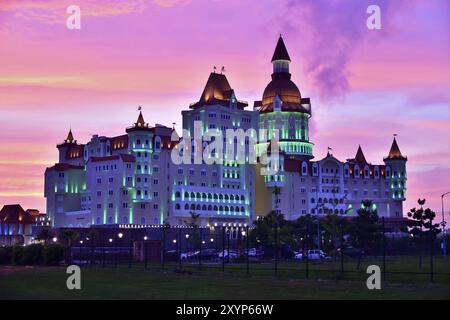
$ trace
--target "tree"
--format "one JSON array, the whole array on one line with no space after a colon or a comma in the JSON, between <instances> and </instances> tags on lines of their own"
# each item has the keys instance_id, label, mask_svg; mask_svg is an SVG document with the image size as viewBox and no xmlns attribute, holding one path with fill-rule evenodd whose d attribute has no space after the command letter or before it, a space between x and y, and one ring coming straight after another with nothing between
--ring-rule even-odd
<instances>
[{"instance_id":1,"label":"tree","mask_svg":"<svg viewBox=\"0 0 450 320\"><path fill-rule=\"evenodd\" d=\"M54 235L53 235L52 231L48 228L44 228L40 230L36 238L37 240L44 241L45 244L49 243L48 242L48 240L52 239Z\"/></svg>"},{"instance_id":2,"label":"tree","mask_svg":"<svg viewBox=\"0 0 450 320\"><path fill-rule=\"evenodd\" d=\"M409 232L414 241L418 244L419 248L419 267L422 268L422 254L424 243L428 240L431 244L436 238L437 234L441 231L439 223L434 224L433 221L436 215L432 210L428 208L424 209L423 206L427 200L424 199L418 199L419 208L412 208L407 214L408 217L407 226Z\"/></svg>"},{"instance_id":3,"label":"tree","mask_svg":"<svg viewBox=\"0 0 450 320\"><path fill-rule=\"evenodd\" d=\"M275 197L275 208L278 213L278 207L279 197L281 193L281 189L277 186L275 186L272 192L272 193Z\"/></svg>"},{"instance_id":4,"label":"tree","mask_svg":"<svg viewBox=\"0 0 450 320\"><path fill-rule=\"evenodd\" d=\"M336 214L328 214L320 220L321 228L323 232L325 243L324 245L326 249L333 251L335 260L337 257L337 250L341 244L340 245L341 239L341 228L348 229L349 225L347 219Z\"/></svg>"},{"instance_id":5,"label":"tree","mask_svg":"<svg viewBox=\"0 0 450 320\"><path fill-rule=\"evenodd\" d=\"M293 226L293 232L294 240L298 247L305 251L306 246L307 248L312 249L312 244L316 242L315 238L316 234L315 230L317 226L317 217L308 214L300 217L294 221Z\"/></svg>"},{"instance_id":6,"label":"tree","mask_svg":"<svg viewBox=\"0 0 450 320\"><path fill-rule=\"evenodd\" d=\"M90 244L90 253L91 259L90 263L91 265L94 264L94 260L95 248L95 241L98 237L98 235L97 231L93 230L90 230L87 235L86 238L86 240L88 240Z\"/></svg>"},{"instance_id":7,"label":"tree","mask_svg":"<svg viewBox=\"0 0 450 320\"><path fill-rule=\"evenodd\" d=\"M60 239L66 243L69 255L68 256L69 264L72 260L72 253L71 249L72 241L74 241L79 235L76 231L69 229L64 229L60 234Z\"/></svg>"},{"instance_id":8,"label":"tree","mask_svg":"<svg viewBox=\"0 0 450 320\"><path fill-rule=\"evenodd\" d=\"M193 233L189 236L188 241L190 244L192 249L196 249L199 248L201 240L200 237L199 233L197 230L199 227L200 214L196 214L195 212L191 211L190 210L190 215L191 217L189 221L184 221L184 222L186 226L193 229Z\"/></svg>"},{"instance_id":9,"label":"tree","mask_svg":"<svg viewBox=\"0 0 450 320\"><path fill-rule=\"evenodd\" d=\"M377 213L377 209L373 205L372 200L362 200L360 209L357 212L358 215L354 218L353 218L350 229L350 240L355 247L359 248L360 252L358 262L358 269L360 266L362 255L367 255L372 247L373 248L379 239L380 233L380 226L378 222L379 218Z\"/></svg>"},{"instance_id":10,"label":"tree","mask_svg":"<svg viewBox=\"0 0 450 320\"><path fill-rule=\"evenodd\" d=\"M249 241L253 244L263 247L266 255L268 256L272 254L275 247L275 228L277 228L277 232L278 242L281 245L291 245L293 241L292 223L285 220L284 215L276 212L277 211L272 211L261 219L254 221L254 228L250 232L249 237Z\"/></svg>"}]
</instances>

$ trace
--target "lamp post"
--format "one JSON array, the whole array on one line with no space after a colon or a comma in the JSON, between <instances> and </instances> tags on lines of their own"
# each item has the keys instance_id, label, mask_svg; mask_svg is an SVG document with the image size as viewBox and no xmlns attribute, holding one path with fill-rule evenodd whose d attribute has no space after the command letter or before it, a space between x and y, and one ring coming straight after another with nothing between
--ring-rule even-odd
<instances>
[{"instance_id":1,"label":"lamp post","mask_svg":"<svg viewBox=\"0 0 450 320\"><path fill-rule=\"evenodd\" d=\"M144 240L143 247L144 254L145 266L145 271L147 268L148 264L147 247L146 242L148 239L147 235L146 237L145 235L143 239Z\"/></svg>"},{"instance_id":2,"label":"lamp post","mask_svg":"<svg viewBox=\"0 0 450 320\"><path fill-rule=\"evenodd\" d=\"M443 237L442 248L443 256L446 257L446 231L445 227L446 223L445 222L444 203L444 197L449 194L450 194L450 191L441 195L442 211L442 219L441 226L442 224Z\"/></svg>"},{"instance_id":3,"label":"lamp post","mask_svg":"<svg viewBox=\"0 0 450 320\"><path fill-rule=\"evenodd\" d=\"M118 255L118 250L120 254L120 252L119 241L117 241L116 247L116 266L118 262L117 260L119 259L120 259L120 255ZM124 233L120 232L117 235L119 240L122 239L123 238L123 234ZM118 259L117 258L118 256Z\"/></svg>"}]
</instances>

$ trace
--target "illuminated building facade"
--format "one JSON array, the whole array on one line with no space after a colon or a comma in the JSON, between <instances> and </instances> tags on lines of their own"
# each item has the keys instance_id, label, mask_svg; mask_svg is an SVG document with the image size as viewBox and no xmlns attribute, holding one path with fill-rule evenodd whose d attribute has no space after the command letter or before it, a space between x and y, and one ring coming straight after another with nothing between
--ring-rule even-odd
<instances>
[{"instance_id":1,"label":"illuminated building facade","mask_svg":"<svg viewBox=\"0 0 450 320\"><path fill-rule=\"evenodd\" d=\"M85 227L92 225L159 225L163 224L182 225L193 222L202 225L244 225L274 210L283 213L287 219L294 220L305 214L324 215L330 213L341 215L355 215L362 200L370 199L382 217L402 217L402 204L406 196L406 158L402 155L395 139L383 164L375 165L367 161L360 146L354 158L340 161L329 152L323 159L314 161L313 144L310 140L309 121L312 115L311 100L302 96L289 71L291 60L281 36L272 58L273 70L272 79L265 89L261 101L255 101L253 110L248 110L246 102L238 100L225 75L221 73L211 73L199 100L183 111L183 133L180 139L173 128L161 125L149 126L140 111L137 121L126 130L126 134L114 137L94 135L87 144L78 144L71 131L63 142L57 146L59 153L59 162L45 171L45 195L47 202L47 212L54 226ZM223 133L230 129L266 129L269 140L278 132L277 146L279 150L278 173L261 176L262 165L250 163L241 164L226 154L222 163L208 164L202 153L215 138L214 134ZM235 151L240 147L247 156L254 146L250 142L251 136L240 139L222 134L223 147ZM190 152L193 158L188 163L175 163L172 158L172 151L181 156ZM256 155L269 148L273 141L264 141L256 143ZM212 138L197 140L195 136L196 124L200 124L201 137L210 134ZM200 162L195 162L193 150L201 151Z\"/></svg>"}]
</instances>

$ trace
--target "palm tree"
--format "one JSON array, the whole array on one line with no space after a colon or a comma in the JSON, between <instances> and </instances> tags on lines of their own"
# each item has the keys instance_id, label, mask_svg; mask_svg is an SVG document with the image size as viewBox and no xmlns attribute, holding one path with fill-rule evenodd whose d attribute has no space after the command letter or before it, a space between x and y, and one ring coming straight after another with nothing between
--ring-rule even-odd
<instances>
[{"instance_id":1,"label":"palm tree","mask_svg":"<svg viewBox=\"0 0 450 320\"><path fill-rule=\"evenodd\" d=\"M72 241L76 239L79 235L76 231L69 229L65 229L60 233L60 237L62 241L66 242L67 246L68 254L69 252L68 259L69 264L72 260L72 253L71 249Z\"/></svg>"},{"instance_id":2,"label":"palm tree","mask_svg":"<svg viewBox=\"0 0 450 320\"><path fill-rule=\"evenodd\" d=\"M36 238L38 240L44 241L45 244L47 244L48 240L52 239L53 238L53 234L49 228L45 228L41 229Z\"/></svg>"},{"instance_id":3,"label":"palm tree","mask_svg":"<svg viewBox=\"0 0 450 320\"><path fill-rule=\"evenodd\" d=\"M97 231L93 230L90 230L87 235L86 238L86 240L88 240L91 246L91 259L90 263L91 265L93 264L95 259L93 259L95 248L95 240L96 240L98 236Z\"/></svg>"},{"instance_id":4,"label":"palm tree","mask_svg":"<svg viewBox=\"0 0 450 320\"><path fill-rule=\"evenodd\" d=\"M281 189L277 186L275 186L272 192L272 193L275 197L275 208L278 213L278 203L279 197L281 193Z\"/></svg>"}]
</instances>

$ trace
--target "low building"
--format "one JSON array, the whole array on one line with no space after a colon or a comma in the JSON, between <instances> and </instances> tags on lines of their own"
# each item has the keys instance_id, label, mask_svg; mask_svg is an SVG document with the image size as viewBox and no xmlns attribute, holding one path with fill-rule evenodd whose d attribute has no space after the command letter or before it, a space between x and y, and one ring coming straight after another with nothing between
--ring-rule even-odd
<instances>
[{"instance_id":1,"label":"low building","mask_svg":"<svg viewBox=\"0 0 450 320\"><path fill-rule=\"evenodd\" d=\"M12 205L4 205L0 212L0 245L27 244L31 241L32 235L32 226L36 223L34 217L30 213L26 211L18 204L14 204Z\"/></svg>"}]
</instances>

